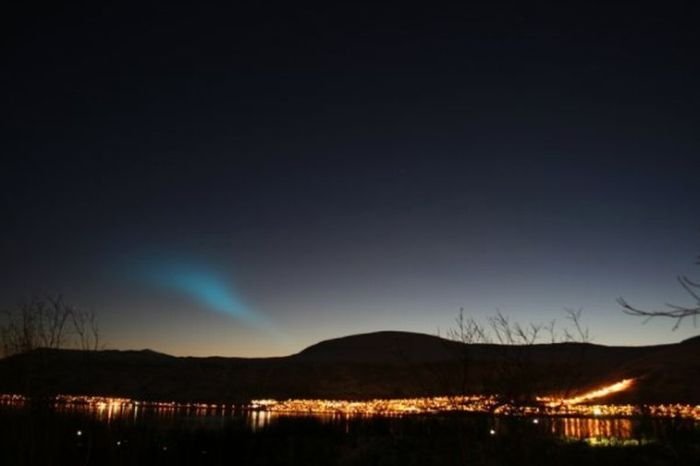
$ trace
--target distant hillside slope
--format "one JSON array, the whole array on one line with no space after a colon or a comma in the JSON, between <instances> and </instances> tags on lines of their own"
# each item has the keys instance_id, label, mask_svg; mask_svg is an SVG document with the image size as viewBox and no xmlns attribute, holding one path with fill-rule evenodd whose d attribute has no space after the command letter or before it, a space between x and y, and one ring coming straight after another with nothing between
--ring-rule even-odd
<instances>
[{"instance_id":1,"label":"distant hillside slope","mask_svg":"<svg viewBox=\"0 0 700 466\"><path fill-rule=\"evenodd\" d=\"M323 341L308 347L291 358L300 361L334 363L423 363L449 360L454 358L456 352L460 351L462 345L436 336L418 333L394 331L383 331L373 333L354 335Z\"/></svg>"},{"instance_id":2,"label":"distant hillside slope","mask_svg":"<svg viewBox=\"0 0 700 466\"><path fill-rule=\"evenodd\" d=\"M114 351L40 350L0 360L0 392L45 395L54 393L93 394L159 400L204 401L244 401L254 398L318 397L356 399L379 397L400 397L487 391L508 383L520 383L517 379L507 380L508 374L498 374L497 368L517 366L528 383L536 382L538 392L570 393L627 377L637 377L641 379L634 389L617 397L620 402L685 402L700 403L700 338L690 339L678 344L641 347L618 347L573 343L535 345L523 347L481 344L467 345L424 334L392 331L384 331L323 341L291 356L274 358L175 357L151 351Z\"/></svg>"}]
</instances>

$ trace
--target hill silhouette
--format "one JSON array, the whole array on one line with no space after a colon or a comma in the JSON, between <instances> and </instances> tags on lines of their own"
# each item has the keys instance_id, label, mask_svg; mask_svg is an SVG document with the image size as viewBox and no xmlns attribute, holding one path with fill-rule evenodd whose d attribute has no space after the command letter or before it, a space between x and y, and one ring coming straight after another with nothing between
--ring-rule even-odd
<instances>
[{"instance_id":1,"label":"hill silhouette","mask_svg":"<svg viewBox=\"0 0 700 466\"><path fill-rule=\"evenodd\" d=\"M334 363L422 363L444 361L454 358L454 352L459 350L460 343L454 342L435 336L420 333L393 331L382 331L372 333L353 335L323 341L308 347L292 357L296 360L300 361Z\"/></svg>"},{"instance_id":2,"label":"hill silhouette","mask_svg":"<svg viewBox=\"0 0 700 466\"><path fill-rule=\"evenodd\" d=\"M541 344L528 346L509 346L489 344L468 345L425 334L393 331L384 331L321 341L291 356L270 358L176 357L152 351L121 351L37 350L0 360L0 392L41 396L59 393L118 396L149 400L204 401L245 401L257 398L328 398L359 399L487 392L505 379L493 380L496 369L505 363L517 363L520 376L536 382L538 392L570 393L629 377L637 377L640 381L631 391L619 394L615 400L622 402L669 402L700 403L700 393L696 388L700 379L700 338L692 338L676 344L638 347L607 346L584 343ZM520 383L515 378L507 383Z\"/></svg>"}]
</instances>

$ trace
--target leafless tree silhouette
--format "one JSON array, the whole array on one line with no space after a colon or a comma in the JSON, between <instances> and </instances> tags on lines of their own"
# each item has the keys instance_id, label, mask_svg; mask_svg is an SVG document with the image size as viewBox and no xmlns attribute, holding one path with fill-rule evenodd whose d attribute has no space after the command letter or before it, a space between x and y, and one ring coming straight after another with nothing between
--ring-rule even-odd
<instances>
[{"instance_id":1,"label":"leafless tree silhouette","mask_svg":"<svg viewBox=\"0 0 700 466\"><path fill-rule=\"evenodd\" d=\"M523 407L537 404L535 396L540 395L542 381L547 379L546 375L555 371L559 374L559 388L566 393L574 388L577 378L575 369L580 361L573 360L545 366L533 359L532 347L542 343L590 343L589 331L582 323L582 311L566 309L566 318L570 323L559 330L554 320L547 325L531 323L525 325L514 321L500 312L491 317L483 324L473 317L466 316L461 308L455 320L455 326L447 332L446 337L450 340L464 344L460 356L460 386L457 393L466 394L470 383L474 383L472 371L477 370L485 392L496 397L495 409L504 406L511 410L517 410ZM487 364L477 362L472 354L476 345L488 345L495 344L500 348L499 357ZM567 352L575 359L582 359L586 346L580 346L580 352L574 351Z\"/></svg>"},{"instance_id":2,"label":"leafless tree silhouette","mask_svg":"<svg viewBox=\"0 0 700 466\"><path fill-rule=\"evenodd\" d=\"M16 308L0 313L0 349L5 356L29 351L40 348L58 349L56 348L76 347L86 350L99 350L100 336L95 313L91 311L85 311L66 304L61 295L50 295L44 297L27 300Z\"/></svg>"},{"instance_id":3,"label":"leafless tree silhouette","mask_svg":"<svg viewBox=\"0 0 700 466\"><path fill-rule=\"evenodd\" d=\"M683 306L666 303L666 309L658 310L644 310L631 305L625 299L621 297L616 300L626 314L644 318L644 323L655 317L661 317L670 318L676 320L672 330L676 330L686 318L692 317L694 325L697 325L697 318L700 313L700 283L695 282L684 276L678 276L677 280L683 288L695 301L695 305Z\"/></svg>"},{"instance_id":4,"label":"leafless tree silhouette","mask_svg":"<svg viewBox=\"0 0 700 466\"><path fill-rule=\"evenodd\" d=\"M83 350L97 350L101 349L100 332L95 312L92 310L82 310L73 308L71 314L71 318L73 329L79 348Z\"/></svg>"}]
</instances>

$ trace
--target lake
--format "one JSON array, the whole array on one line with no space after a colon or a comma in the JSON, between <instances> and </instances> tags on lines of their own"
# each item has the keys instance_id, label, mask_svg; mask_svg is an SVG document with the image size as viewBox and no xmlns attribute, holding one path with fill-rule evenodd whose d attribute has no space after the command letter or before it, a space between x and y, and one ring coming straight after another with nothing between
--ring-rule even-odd
<instances>
[{"instance_id":1,"label":"lake","mask_svg":"<svg viewBox=\"0 0 700 466\"><path fill-rule=\"evenodd\" d=\"M692 419L641 417L521 416L493 416L481 413L449 413L392 415L304 414L281 413L228 405L197 405L113 403L62 403L39 406L26 403L0 406L0 464L16 466L31 465L96 465L253 464L491 464L491 458L501 458L496 464L509 464L517 458L518 464L559 464L581 458L604 465L607 457L642 455L642 459L655 458L655 464L666 464L668 445L674 445L676 457L685 455L694 461L700 458L700 424Z\"/></svg>"}]
</instances>

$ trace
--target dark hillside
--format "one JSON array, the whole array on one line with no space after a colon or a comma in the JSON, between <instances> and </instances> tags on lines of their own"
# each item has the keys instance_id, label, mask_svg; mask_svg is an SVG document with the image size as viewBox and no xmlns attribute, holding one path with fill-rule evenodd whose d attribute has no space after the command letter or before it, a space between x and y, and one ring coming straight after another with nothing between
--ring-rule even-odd
<instances>
[{"instance_id":1,"label":"dark hillside","mask_svg":"<svg viewBox=\"0 0 700 466\"><path fill-rule=\"evenodd\" d=\"M253 398L321 397L355 399L378 397L400 397L486 391L508 384L528 383L540 393L551 392L569 393L628 377L639 377L640 381L633 390L618 397L618 401L641 402L700 402L700 339L694 338L677 344L645 347L611 347L591 344L569 343L526 346L465 345L429 335L404 332L387 331L344 337L321 342L288 357L271 358L175 357L151 351L114 351L40 350L0 360L0 392L45 395L59 393L121 396L139 399L192 401L243 401ZM519 370L494 381L494 368L507 366Z\"/></svg>"}]
</instances>

